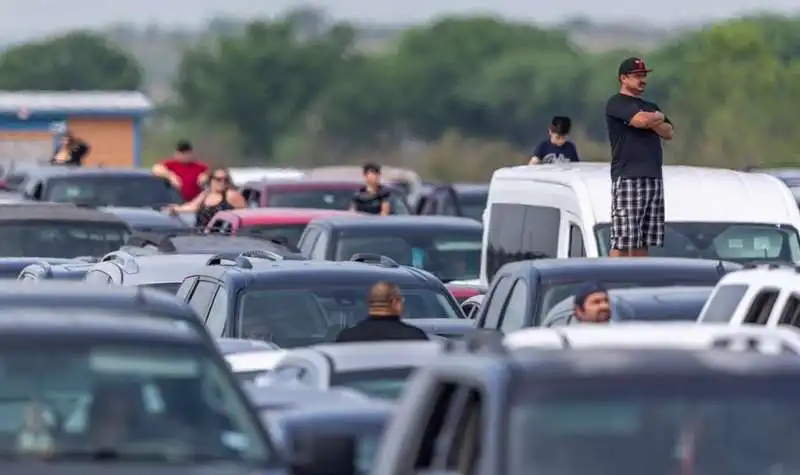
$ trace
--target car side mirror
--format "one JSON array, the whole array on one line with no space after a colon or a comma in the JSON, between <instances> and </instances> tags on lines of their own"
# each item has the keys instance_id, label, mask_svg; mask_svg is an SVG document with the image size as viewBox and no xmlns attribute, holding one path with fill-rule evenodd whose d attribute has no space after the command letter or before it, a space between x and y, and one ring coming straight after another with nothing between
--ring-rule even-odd
<instances>
[{"instance_id":1,"label":"car side mirror","mask_svg":"<svg viewBox=\"0 0 800 475\"><path fill-rule=\"evenodd\" d=\"M349 436L329 435L316 435L309 434L298 437L295 441L294 456L291 465L292 475L356 475L356 443L354 438Z\"/></svg>"}]
</instances>

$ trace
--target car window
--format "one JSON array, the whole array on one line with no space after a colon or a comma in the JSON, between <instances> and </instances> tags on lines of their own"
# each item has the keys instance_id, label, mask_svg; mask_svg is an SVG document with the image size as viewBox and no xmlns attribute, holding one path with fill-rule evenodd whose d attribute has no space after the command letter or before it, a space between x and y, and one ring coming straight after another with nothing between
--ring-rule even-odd
<instances>
[{"instance_id":1,"label":"car window","mask_svg":"<svg viewBox=\"0 0 800 475\"><path fill-rule=\"evenodd\" d=\"M726 285L720 285L713 294L706 306L702 322L728 322L731 318L748 289L748 286L744 284L730 284Z\"/></svg>"},{"instance_id":2,"label":"car window","mask_svg":"<svg viewBox=\"0 0 800 475\"><path fill-rule=\"evenodd\" d=\"M512 283L512 278L503 276L495 284L487 299L480 307L485 307L485 311L483 320L480 326L484 328L498 328L502 313L502 309L510 290Z\"/></svg>"},{"instance_id":3,"label":"car window","mask_svg":"<svg viewBox=\"0 0 800 475\"><path fill-rule=\"evenodd\" d=\"M304 232L299 241L299 246L300 250L304 255L309 256L313 249L314 245L322 232L321 228L315 227L307 227Z\"/></svg>"},{"instance_id":4,"label":"car window","mask_svg":"<svg viewBox=\"0 0 800 475\"><path fill-rule=\"evenodd\" d=\"M12 222L12 221L0 223L0 255L7 257L71 258L84 256L99 257L117 250L124 244L129 232L128 228L123 224L103 223L88 221Z\"/></svg>"},{"instance_id":5,"label":"car window","mask_svg":"<svg viewBox=\"0 0 800 475\"><path fill-rule=\"evenodd\" d=\"M228 294L224 287L220 287L215 296L212 304L210 308L208 317L206 320L206 326L213 337L214 336L222 336L228 314Z\"/></svg>"},{"instance_id":6,"label":"car window","mask_svg":"<svg viewBox=\"0 0 800 475\"><path fill-rule=\"evenodd\" d=\"M153 175L128 176L108 174L98 174L91 176L74 176L52 179L48 182L47 201L78 203L95 206L105 206L128 207L159 209L169 204L184 202L181 197L168 181Z\"/></svg>"},{"instance_id":7,"label":"car window","mask_svg":"<svg viewBox=\"0 0 800 475\"><path fill-rule=\"evenodd\" d=\"M495 274L505 263L543 258L554 258L558 256L559 229L561 221L561 213L558 208L515 204L500 203L491 205L487 237L487 278L491 281Z\"/></svg>"},{"instance_id":8,"label":"car window","mask_svg":"<svg viewBox=\"0 0 800 475\"><path fill-rule=\"evenodd\" d=\"M189 299L189 304L202 319L205 319L209 305L212 299L217 286L216 284L208 281L201 280L197 285L195 289L192 293Z\"/></svg>"},{"instance_id":9,"label":"car window","mask_svg":"<svg viewBox=\"0 0 800 475\"><path fill-rule=\"evenodd\" d=\"M569 230L569 257L585 257L586 253L584 244L583 233L580 227L574 223L570 223Z\"/></svg>"},{"instance_id":10,"label":"car window","mask_svg":"<svg viewBox=\"0 0 800 475\"><path fill-rule=\"evenodd\" d=\"M527 306L529 290L526 282L522 279L518 279L513 288L507 300L506 306L503 313L500 329L504 332L508 332L520 329L529 325L528 324Z\"/></svg>"},{"instance_id":11,"label":"car window","mask_svg":"<svg viewBox=\"0 0 800 475\"><path fill-rule=\"evenodd\" d=\"M300 238L306 226L305 224L281 224L271 225L248 225L244 226L238 231L238 235L250 236L270 240L285 240L286 244L297 246Z\"/></svg>"}]
</instances>

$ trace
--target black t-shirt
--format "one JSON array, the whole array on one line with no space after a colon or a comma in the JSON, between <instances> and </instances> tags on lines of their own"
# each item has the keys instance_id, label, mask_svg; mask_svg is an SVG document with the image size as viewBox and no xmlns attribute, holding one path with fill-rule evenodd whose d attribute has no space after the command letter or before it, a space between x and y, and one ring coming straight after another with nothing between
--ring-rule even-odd
<instances>
[{"instance_id":1,"label":"black t-shirt","mask_svg":"<svg viewBox=\"0 0 800 475\"><path fill-rule=\"evenodd\" d=\"M660 135L649 129L640 129L629 125L630 120L639 112L655 112L660 110L657 104L636 97L620 94L616 94L608 100L606 107L606 117L612 156L611 169L612 178L623 177L628 178L645 177L662 178L663 153ZM669 118L665 118L665 122L669 122Z\"/></svg>"},{"instance_id":2,"label":"black t-shirt","mask_svg":"<svg viewBox=\"0 0 800 475\"><path fill-rule=\"evenodd\" d=\"M378 316L369 316L368 318L349 328L342 330L337 337L336 342L360 342L394 340L429 340L427 334L419 328L406 324L396 317Z\"/></svg>"},{"instance_id":3,"label":"black t-shirt","mask_svg":"<svg viewBox=\"0 0 800 475\"><path fill-rule=\"evenodd\" d=\"M561 146L557 145L546 139L540 143L534 150L532 156L539 158L540 162L544 164L571 162L578 162L579 160L577 149L571 141L567 141Z\"/></svg>"},{"instance_id":4,"label":"black t-shirt","mask_svg":"<svg viewBox=\"0 0 800 475\"><path fill-rule=\"evenodd\" d=\"M355 211L371 214L380 214L382 203L388 201L390 196L389 191L382 187L379 187L376 194L371 194L364 186L352 197L352 202L355 208Z\"/></svg>"}]
</instances>

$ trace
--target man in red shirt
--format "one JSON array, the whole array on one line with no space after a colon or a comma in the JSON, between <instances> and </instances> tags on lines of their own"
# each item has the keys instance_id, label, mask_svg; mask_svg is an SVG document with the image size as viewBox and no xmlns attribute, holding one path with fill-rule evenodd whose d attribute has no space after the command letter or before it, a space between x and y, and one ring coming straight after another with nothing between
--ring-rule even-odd
<instances>
[{"instance_id":1,"label":"man in red shirt","mask_svg":"<svg viewBox=\"0 0 800 475\"><path fill-rule=\"evenodd\" d=\"M170 157L154 165L152 169L153 173L168 180L181 194L185 201L190 201L202 192L205 183L208 177L209 166L205 163L196 159L193 153L193 149L191 145L188 141L182 141L177 144L175 153Z\"/></svg>"}]
</instances>

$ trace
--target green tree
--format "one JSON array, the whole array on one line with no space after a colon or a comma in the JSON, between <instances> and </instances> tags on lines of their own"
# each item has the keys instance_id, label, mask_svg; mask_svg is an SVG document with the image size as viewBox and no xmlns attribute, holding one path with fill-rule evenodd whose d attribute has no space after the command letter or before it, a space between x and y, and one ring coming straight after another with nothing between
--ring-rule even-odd
<instances>
[{"instance_id":1,"label":"green tree","mask_svg":"<svg viewBox=\"0 0 800 475\"><path fill-rule=\"evenodd\" d=\"M143 76L141 69L135 58L101 36L86 32L76 32L43 41L26 44L9 49L0 55L0 89L9 90L52 90L56 91L77 90L137 90L142 86Z\"/></svg>"}]
</instances>

